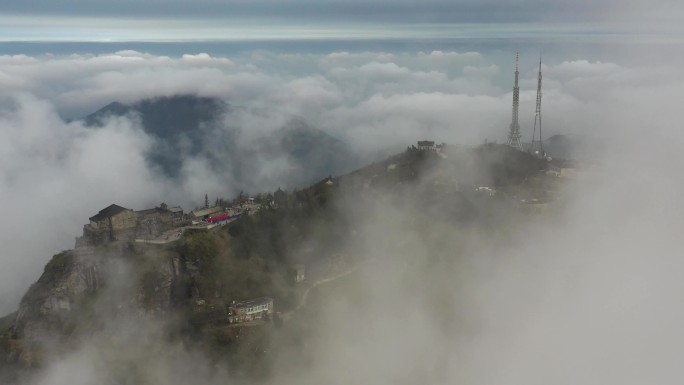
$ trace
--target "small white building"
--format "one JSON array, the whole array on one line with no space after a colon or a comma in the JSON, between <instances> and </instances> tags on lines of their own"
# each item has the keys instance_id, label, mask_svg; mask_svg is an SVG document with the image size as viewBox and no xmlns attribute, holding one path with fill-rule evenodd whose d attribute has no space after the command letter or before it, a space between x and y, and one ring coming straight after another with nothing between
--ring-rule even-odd
<instances>
[{"instance_id":1,"label":"small white building","mask_svg":"<svg viewBox=\"0 0 684 385\"><path fill-rule=\"evenodd\" d=\"M254 321L264 319L272 315L274 311L273 302L273 298L261 297L238 302L234 301L228 308L228 319L229 323L237 323Z\"/></svg>"},{"instance_id":2,"label":"small white building","mask_svg":"<svg viewBox=\"0 0 684 385\"><path fill-rule=\"evenodd\" d=\"M425 151L431 151L436 152L437 148L434 141L422 140L424 141L419 141L417 142L417 146L418 150Z\"/></svg>"}]
</instances>

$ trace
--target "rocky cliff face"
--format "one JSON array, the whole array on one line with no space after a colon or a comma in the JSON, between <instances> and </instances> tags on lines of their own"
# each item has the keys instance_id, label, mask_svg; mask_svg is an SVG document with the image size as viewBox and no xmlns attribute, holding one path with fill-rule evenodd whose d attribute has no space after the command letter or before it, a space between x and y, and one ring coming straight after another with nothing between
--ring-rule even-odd
<instances>
[{"instance_id":1,"label":"rocky cliff face","mask_svg":"<svg viewBox=\"0 0 684 385\"><path fill-rule=\"evenodd\" d=\"M187 287L182 287L193 280L183 276L190 270L183 266L179 256L172 253L152 253L135 249L128 243L98 248L80 248L56 254L45 267L43 274L30 288L23 298L11 324L4 332L1 337L3 347L0 352L5 354L0 361L19 367L39 366L45 347L66 346L76 343L83 337L103 329L104 325L114 319L126 317L158 317L173 309L174 296L193 291Z\"/></svg>"},{"instance_id":2,"label":"rocky cliff face","mask_svg":"<svg viewBox=\"0 0 684 385\"><path fill-rule=\"evenodd\" d=\"M250 230L232 237L226 227L223 231L190 233L175 244L164 246L118 242L92 247L83 247L56 254L46 266L40 278L25 294L16 313L0 319L0 384L44 383L32 377L25 381L22 376L41 376L75 355L88 367L102 363L102 375L112 381L94 383L158 383L130 380L141 374L149 361L164 365L177 359L175 355L196 355L219 360L235 369L245 365L241 350L262 346L262 333L229 326L226 311L229 300L271 295L282 305L292 293L293 285L285 285L287 260L265 260L257 255L248 258L235 256L233 243L240 238L252 239L254 235ZM131 374L128 368L138 368L140 372ZM250 362L261 360L261 356L253 356Z\"/></svg>"},{"instance_id":3,"label":"rocky cliff face","mask_svg":"<svg viewBox=\"0 0 684 385\"><path fill-rule=\"evenodd\" d=\"M91 249L80 249L55 255L45 268L44 272L38 281L33 284L22 300L15 321L15 328L17 336L21 338L32 339L39 338L42 333L51 332L64 332L68 325L69 314L77 309L79 304L85 297L96 293L102 280L100 273L101 262L96 258Z\"/></svg>"}]
</instances>

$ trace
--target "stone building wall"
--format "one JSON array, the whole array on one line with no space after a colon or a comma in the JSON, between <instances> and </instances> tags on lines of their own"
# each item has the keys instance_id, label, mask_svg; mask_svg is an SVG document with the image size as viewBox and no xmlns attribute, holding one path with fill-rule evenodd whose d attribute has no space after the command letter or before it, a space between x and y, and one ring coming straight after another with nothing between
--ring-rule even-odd
<instances>
[{"instance_id":1,"label":"stone building wall","mask_svg":"<svg viewBox=\"0 0 684 385\"><path fill-rule=\"evenodd\" d=\"M155 209L145 210L137 212L138 218L137 237L147 238L156 237L175 226L173 213L167 210L157 208Z\"/></svg>"},{"instance_id":2,"label":"stone building wall","mask_svg":"<svg viewBox=\"0 0 684 385\"><path fill-rule=\"evenodd\" d=\"M122 212L111 217L111 227L114 234L115 238L118 238L118 235L134 234L138 221L138 216L134 211L130 210Z\"/></svg>"},{"instance_id":3,"label":"stone building wall","mask_svg":"<svg viewBox=\"0 0 684 385\"><path fill-rule=\"evenodd\" d=\"M90 223L85 225L83 231L83 240L80 245L97 244L113 240L119 240L132 239L135 235L138 224L138 216L133 210L126 210L110 216L96 221L91 220Z\"/></svg>"}]
</instances>

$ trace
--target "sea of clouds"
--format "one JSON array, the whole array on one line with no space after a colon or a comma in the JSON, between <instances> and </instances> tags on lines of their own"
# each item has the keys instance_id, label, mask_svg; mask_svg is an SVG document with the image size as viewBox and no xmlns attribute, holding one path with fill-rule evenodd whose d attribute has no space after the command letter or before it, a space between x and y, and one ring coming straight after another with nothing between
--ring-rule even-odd
<instances>
[{"instance_id":1,"label":"sea of clouds","mask_svg":"<svg viewBox=\"0 0 684 385\"><path fill-rule=\"evenodd\" d=\"M7 278L0 280L4 294L0 308L5 313L13 310L22 292L37 277L42 266L54 252L72 247L72 240L88 217L112 202L139 210L166 201L192 207L200 202L204 192L214 196L232 196L241 186L219 186L204 159L186 158L182 180L171 182L148 166L143 155L153 142L134 121L124 118L112 120L101 130L86 129L79 121L65 122L92 112L113 101L131 103L144 98L187 93L218 97L249 112L239 121L244 137L279 129L284 116L301 116L314 126L350 144L357 153L384 154L390 149L398 150L423 138L452 143L482 143L485 139L503 141L510 118L511 88L497 79L512 71L512 62L491 62L484 53L439 51L410 53L364 52L335 52L323 55L257 52L234 59L199 53L175 57L157 56L134 51L122 51L104 55L0 56L0 82L4 91L0 103L2 203L7 218L2 231ZM680 71L673 65L631 67L617 63L594 62L578 58L564 58L544 65L544 129L549 135L561 133L613 138L618 136L653 145L671 144L678 136L657 140L677 132L670 128L682 82ZM536 83L536 64L526 57L521 68L521 125L526 136L533 118Z\"/></svg>"},{"instance_id":2,"label":"sea of clouds","mask_svg":"<svg viewBox=\"0 0 684 385\"><path fill-rule=\"evenodd\" d=\"M680 325L684 314L679 298L684 287L678 274L682 269L680 233L684 227L681 199L684 135L679 127L684 75L676 62L643 64L592 61L581 57L558 57L544 63L544 126L549 134L576 134L608 140L609 145L580 181L569 185L567 210L552 222L525 224L536 231L538 242L514 242L509 249L492 249L443 272L472 272L458 285L446 273L429 278L444 291L467 288L444 305L470 314L466 330L439 329L435 324L444 313L407 313L392 306L406 300L403 310L420 308L435 290L405 287L400 278L405 270L383 269L386 279L369 279L369 296L383 305L364 307L369 328L357 329L349 314L339 310L328 325L334 333L315 346L319 351L309 372L292 375L297 383L345 382L414 383L422 378L431 383L600 383L663 383L675 378L676 357L681 357ZM278 129L282 116L296 115L367 154L399 150L424 137L450 143L479 144L486 139L503 141L510 118L511 89L497 79L512 71L512 62L495 62L486 54L475 52L355 53L341 52L319 55L258 52L239 58L215 57L202 53L169 58L130 50L103 55L31 56L0 56L0 85L4 91L0 100L0 207L4 217L1 227L0 313L14 312L22 294L37 277L52 254L72 246L87 218L112 202L139 210L165 201L190 206L199 204L204 194L230 196L238 191L235 186L212 185L212 172L202 159L186 158L180 180L170 181L148 165L143 154L155 140L145 134L134 119L111 119L103 129L92 130L75 120L113 101L132 103L142 98L185 93L217 97L248 111L241 128L247 134ZM521 68L521 127L529 138L536 93L536 63L527 59ZM366 235L370 238L405 233L395 207L367 211L366 227L386 230ZM398 261L420 255L422 248L410 248ZM495 254L509 257L487 262ZM436 352L441 353L438 363L430 357Z\"/></svg>"}]
</instances>

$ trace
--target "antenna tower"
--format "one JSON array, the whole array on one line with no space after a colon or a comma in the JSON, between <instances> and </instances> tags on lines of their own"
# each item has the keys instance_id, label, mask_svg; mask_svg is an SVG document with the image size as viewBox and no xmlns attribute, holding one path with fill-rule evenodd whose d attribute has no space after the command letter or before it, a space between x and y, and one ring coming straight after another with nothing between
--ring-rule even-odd
<instances>
[{"instance_id":1,"label":"antenna tower","mask_svg":"<svg viewBox=\"0 0 684 385\"><path fill-rule=\"evenodd\" d=\"M538 143L538 152L537 154L542 157L544 156L542 137L542 118L541 111L542 89L541 91L542 83L541 58L540 55L538 78L538 82L536 104L535 117L533 133L531 147L531 151L534 153L536 150L535 144ZM538 141L536 140L537 126L539 127L539 134Z\"/></svg>"},{"instance_id":2,"label":"antenna tower","mask_svg":"<svg viewBox=\"0 0 684 385\"><path fill-rule=\"evenodd\" d=\"M518 120L519 100L519 88L518 81L519 75L518 62L519 56L516 51L515 70L515 81L513 91L512 121L510 125L509 130L507 145L517 149L517 150L522 151L523 149L521 141L520 142L521 137L519 124Z\"/></svg>"}]
</instances>

